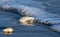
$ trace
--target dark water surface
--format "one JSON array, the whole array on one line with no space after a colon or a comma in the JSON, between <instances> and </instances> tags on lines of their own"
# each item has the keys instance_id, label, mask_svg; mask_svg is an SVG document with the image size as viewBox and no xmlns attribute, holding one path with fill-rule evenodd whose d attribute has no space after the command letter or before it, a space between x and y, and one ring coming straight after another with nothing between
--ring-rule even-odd
<instances>
[{"instance_id":1,"label":"dark water surface","mask_svg":"<svg viewBox=\"0 0 60 37\"><path fill-rule=\"evenodd\" d=\"M35 26L22 26L22 25L18 23L18 19L22 17L22 16L19 15L13 12L1 11L0 9L0 37L60 37L60 34L59 34L48 29L50 27L46 26L42 26L44 25L36 26L39 24L35 24ZM42 19L47 20L47 19L53 22L60 22L60 3L59 5L60 1L58 0L0 0L0 6L3 5L3 6L8 5L13 7L16 8L21 9L18 7L22 7L24 9L30 9L26 11L27 15L31 15L33 17L37 19ZM11 27L15 30L14 31L12 35L9 35L3 34L2 30L7 27ZM23 9L23 11L24 11L24 10Z\"/></svg>"}]
</instances>

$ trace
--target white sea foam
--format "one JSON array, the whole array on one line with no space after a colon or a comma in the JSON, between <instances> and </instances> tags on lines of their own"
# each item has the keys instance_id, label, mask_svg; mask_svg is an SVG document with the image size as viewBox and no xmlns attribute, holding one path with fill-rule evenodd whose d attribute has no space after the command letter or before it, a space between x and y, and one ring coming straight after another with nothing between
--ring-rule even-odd
<instances>
[{"instance_id":1,"label":"white sea foam","mask_svg":"<svg viewBox=\"0 0 60 37\"><path fill-rule=\"evenodd\" d=\"M8 2L8 0L4 0L4 2L3 2L3 0L1 0L0 2L2 2L1 5L3 4L3 6L4 6L4 4L5 4L5 7L7 4L8 6L12 6L12 7L18 8L18 11L21 13L25 12L27 16L28 15L28 16L31 16L37 19L49 19L49 20L52 20L50 19L51 17L54 18L54 17L58 17L58 15L50 13L49 12L45 11L45 6L43 6L41 2L35 2L31 0L29 1L29 0L26 0L26 1L25 0L17 0L16 2L15 0L9 0L9 1L12 1L12 2ZM19 11L22 9L22 12ZM29 4L30 6L28 6ZM7 1L7 3L6 2ZM19 2L20 1L20 2ZM18 2L18 3L17 2ZM4 3L4 4L3 3ZM6 4L5 3L6 3ZM32 7L33 6L33 7ZM4 8L4 7L3 7Z\"/></svg>"},{"instance_id":2,"label":"white sea foam","mask_svg":"<svg viewBox=\"0 0 60 37\"><path fill-rule=\"evenodd\" d=\"M58 19L60 19L60 18L56 18L56 19L54 18L56 17L60 17L58 15L50 13L46 11L44 10L46 9L40 8L42 9L39 8L27 6L23 5L20 5L16 7L12 6L12 7L13 8L17 8L19 13L21 14L22 12L22 14L25 13L25 15L31 16L37 19L45 19L54 20L55 19L55 20ZM3 5L2 8L10 8L11 6L9 5ZM20 11L21 11L21 12L20 13Z\"/></svg>"},{"instance_id":3,"label":"white sea foam","mask_svg":"<svg viewBox=\"0 0 60 37\"><path fill-rule=\"evenodd\" d=\"M20 11L22 8L22 13L25 12L27 14L25 15L32 16L38 18L48 18L53 17L57 17L58 15L50 13L49 13L43 9L41 7L41 9L33 7L26 6L22 5L22 7L21 5L19 9L18 7L18 11Z\"/></svg>"},{"instance_id":4,"label":"white sea foam","mask_svg":"<svg viewBox=\"0 0 60 37\"><path fill-rule=\"evenodd\" d=\"M17 0L16 2L15 0L2 0L0 2L2 2L1 4L3 4L4 5L3 3L6 3L5 5L13 6L13 7L17 8L18 7L18 11L20 11L20 9L22 9L22 12L21 13L25 12L27 16L28 15L28 16L31 16L38 19L40 18L40 19L50 18L50 17L58 17L58 15L55 14L49 13L47 11L45 11L45 9L44 10L45 6L42 5L42 3L40 2L40 5L39 2L35 2L31 0L29 1L28 0L25 1L25 0ZM12 2L7 2L7 3L5 1L12 1ZM28 6L28 5L31 5L31 6ZM18 1L20 1L19 3ZM33 8L32 6L34 6ZM39 8L37 8L39 6ZM37 6L35 7L35 6ZM3 1L4 1L4 2ZM17 2L18 2L18 3ZM16 6L16 7L15 6Z\"/></svg>"},{"instance_id":5,"label":"white sea foam","mask_svg":"<svg viewBox=\"0 0 60 37\"><path fill-rule=\"evenodd\" d=\"M51 29L56 31L59 32L60 32L60 25L54 25L50 27L52 28Z\"/></svg>"}]
</instances>

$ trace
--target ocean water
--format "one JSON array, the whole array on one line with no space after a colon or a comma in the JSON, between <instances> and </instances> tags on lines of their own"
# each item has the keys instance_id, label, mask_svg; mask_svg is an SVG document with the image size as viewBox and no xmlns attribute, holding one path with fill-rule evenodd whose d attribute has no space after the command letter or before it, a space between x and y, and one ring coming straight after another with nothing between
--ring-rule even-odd
<instances>
[{"instance_id":1,"label":"ocean water","mask_svg":"<svg viewBox=\"0 0 60 37\"><path fill-rule=\"evenodd\" d=\"M33 24L36 26L24 26L20 24L19 25L18 19L19 21L19 18L23 17L14 12L9 12L0 10L0 37L60 37L60 34L56 32L51 31L49 28L49 26L46 26L42 25L38 26L38 24ZM22 8L23 9L21 13L25 11L26 15L34 17L36 19L48 20L54 23L56 23L58 24L53 24L56 25L60 25L58 23L60 23L60 3L59 5L60 1L60 0L0 0L0 6L4 6L2 7L8 6L12 6L13 8L17 8L19 10ZM13 34L9 35L3 34L2 30L8 27L12 27L14 30Z\"/></svg>"}]
</instances>

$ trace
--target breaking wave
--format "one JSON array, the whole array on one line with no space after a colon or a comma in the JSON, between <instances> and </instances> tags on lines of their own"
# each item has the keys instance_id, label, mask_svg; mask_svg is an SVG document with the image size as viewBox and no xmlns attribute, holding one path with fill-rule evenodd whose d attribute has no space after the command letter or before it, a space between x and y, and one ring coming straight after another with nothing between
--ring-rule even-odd
<instances>
[{"instance_id":1,"label":"breaking wave","mask_svg":"<svg viewBox=\"0 0 60 37\"><path fill-rule=\"evenodd\" d=\"M45 6L42 5L36 2L31 2L30 0L29 3L28 3L28 0L25 1L26 3L21 3L21 2L24 2L22 0L19 3L18 1L16 2L16 1L10 0L8 1L8 0L5 0L3 1L1 0L0 2L3 2L0 4L1 8L5 8L5 10L9 9L9 11L12 11L13 12L14 11L14 13L21 14L23 15L23 13L25 13L25 15L34 17L35 19L41 19L41 20L50 20L51 22L56 22L56 23L59 23L60 21L59 20L60 20L59 16L57 14L52 14L52 13L50 13L45 10ZM35 7L36 5L38 6L40 6L39 8L38 7ZM36 5L33 5L32 3L36 4ZM28 4L30 4L31 6L28 6ZM4 4L4 2L8 2ZM39 5L37 5L37 4L39 4ZM22 4L24 4L22 5ZM10 2L11 1L11 2ZM17 3L18 2L18 3ZM16 3L16 4L15 3ZM20 3L20 4L19 4ZM28 4L27 3L28 3ZM37 4L36 4L37 3Z\"/></svg>"},{"instance_id":2,"label":"breaking wave","mask_svg":"<svg viewBox=\"0 0 60 37\"><path fill-rule=\"evenodd\" d=\"M58 21L56 19L60 19L59 16L55 14L49 13L47 11L45 11L45 9L42 8L40 9L40 8L36 8L36 7L30 7L30 6L20 5L20 6L14 7L14 6L4 5L2 7L4 9L5 8L6 11L8 9L8 10L11 10L13 12L13 9L14 11L18 11L16 13L21 14L23 15L23 13L25 13L25 15L34 17L35 19L41 19L41 20L50 20L50 21L54 21L55 20L57 23ZM55 17L58 17L55 19ZM60 21L59 22L60 22Z\"/></svg>"},{"instance_id":3,"label":"breaking wave","mask_svg":"<svg viewBox=\"0 0 60 37\"><path fill-rule=\"evenodd\" d=\"M21 4L23 4L25 5L20 5L20 2L18 3L17 4L15 0L15 2L13 1L13 3L11 2L8 3L8 0L4 0L3 2L2 0L0 1L1 5L0 3L1 7L0 8L3 8L5 10L11 11L15 13L22 14L22 16L24 12L25 14L25 15L34 17L35 19L48 20L55 23L55 24L58 23L56 24L60 23L59 19L60 21L60 19L58 15L50 13L45 10L46 9L42 7L45 7L39 4L38 7L40 6L40 8L35 7L31 7L33 6L33 4L30 0L29 4L27 0L27 2L24 0L25 3L22 2L24 1L21 0ZM28 4L31 5L32 3L32 6L28 6ZM35 4L34 6L36 6L36 1ZM54 27L54 26L52 28L56 29ZM5 4L3 3L6 2ZM59 27L60 29L60 24ZM60 31L59 28L58 30ZM18 12L15 12L16 11ZM57 27L58 27L58 26L57 25ZM36 29L36 28L35 27L35 29ZM11 0L11 1L12 1L12 0Z\"/></svg>"}]
</instances>

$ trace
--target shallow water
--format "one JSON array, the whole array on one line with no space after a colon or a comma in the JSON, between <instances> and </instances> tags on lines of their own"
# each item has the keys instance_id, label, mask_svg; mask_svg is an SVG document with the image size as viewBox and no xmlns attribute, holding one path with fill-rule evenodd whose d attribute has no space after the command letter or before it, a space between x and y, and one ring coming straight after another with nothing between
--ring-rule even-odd
<instances>
[{"instance_id":1,"label":"shallow water","mask_svg":"<svg viewBox=\"0 0 60 37\"><path fill-rule=\"evenodd\" d=\"M59 37L60 36L60 34L57 33L50 30L50 31L48 26L40 25L40 26L37 26L38 24L35 24L35 26L23 26L22 25L18 23L18 19L21 18L22 16L19 15L13 12L2 11L0 10L0 37L4 37L5 36L5 37L17 37L18 36L18 37ZM17 1L16 0L10 0L8 1L8 0L0 0L0 7L2 4L3 6L8 5L14 7L14 8L20 9L22 7L24 12L25 11L28 16L31 16L37 19L42 19L42 20L50 20L51 22L56 22L57 23L60 22L60 16L59 16L60 14L59 13L60 11L59 10L60 10L60 7L59 8L60 4L59 4L59 0L48 0L48 1L47 0L38 0L38 1L37 0L17 0ZM3 30L4 28L6 28L6 27L12 27L14 29L14 31L12 35L6 35L6 34L3 34L2 30ZM57 24L57 25L59 25ZM55 2L56 2L56 3ZM56 9L57 8L57 9ZM59 12L58 11L59 11Z\"/></svg>"}]
</instances>

